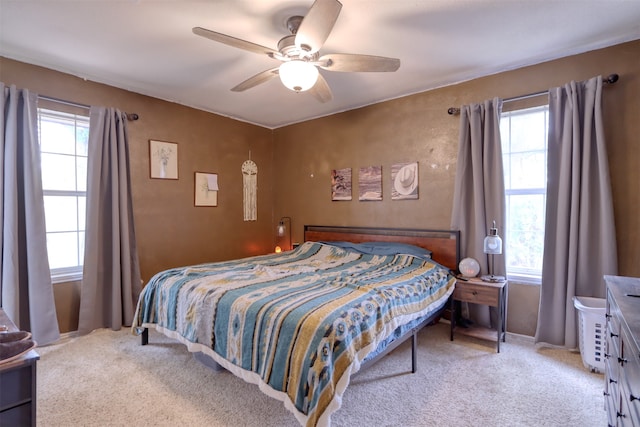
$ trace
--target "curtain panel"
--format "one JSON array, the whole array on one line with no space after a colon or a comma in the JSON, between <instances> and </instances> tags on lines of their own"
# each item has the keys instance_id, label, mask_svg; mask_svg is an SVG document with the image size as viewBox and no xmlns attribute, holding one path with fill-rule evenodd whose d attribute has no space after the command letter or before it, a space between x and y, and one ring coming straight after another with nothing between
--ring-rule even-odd
<instances>
[{"instance_id":1,"label":"curtain panel","mask_svg":"<svg viewBox=\"0 0 640 427\"><path fill-rule=\"evenodd\" d=\"M42 187L40 149L38 139L37 110L37 95L25 89L18 89L0 82L0 160L0 186L2 203L0 209L0 237L2 241L0 295L0 305L19 328L31 332L34 340L43 345L56 341L60 337L55 307L53 291L48 260L43 193Z\"/></svg>"},{"instance_id":2,"label":"curtain panel","mask_svg":"<svg viewBox=\"0 0 640 427\"><path fill-rule=\"evenodd\" d=\"M463 257L471 257L479 261L482 274L488 273L488 257L483 250L483 243L495 219L500 235L504 235L506 214L503 164L499 122L503 102L497 98L479 103L460 107L459 145L453 203L451 228L461 230L461 251ZM482 306L469 306L471 319L489 327L491 322L487 308ZM494 257L493 274L506 276L505 258L504 254Z\"/></svg>"},{"instance_id":3,"label":"curtain panel","mask_svg":"<svg viewBox=\"0 0 640 427\"><path fill-rule=\"evenodd\" d=\"M129 149L125 115L117 109L100 107L90 107L90 123L84 267L78 329L80 334L86 334L97 328L107 327L117 330L132 323L135 304L141 289L141 277L139 267L132 204Z\"/></svg>"},{"instance_id":4,"label":"curtain panel","mask_svg":"<svg viewBox=\"0 0 640 427\"><path fill-rule=\"evenodd\" d=\"M584 82L572 82L549 91L549 120L547 198L541 297L535 341L575 349L578 344L577 314L573 305L573 296L605 297L604 274L617 274L617 253L611 189L602 115L602 77L598 76Z\"/></svg>"}]
</instances>

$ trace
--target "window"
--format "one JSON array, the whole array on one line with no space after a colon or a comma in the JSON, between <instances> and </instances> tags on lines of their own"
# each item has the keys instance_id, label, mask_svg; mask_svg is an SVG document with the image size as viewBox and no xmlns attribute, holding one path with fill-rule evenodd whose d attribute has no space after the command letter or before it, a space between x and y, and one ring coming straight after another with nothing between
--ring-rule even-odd
<instances>
[{"instance_id":1,"label":"window","mask_svg":"<svg viewBox=\"0 0 640 427\"><path fill-rule=\"evenodd\" d=\"M541 279L544 236L545 207L546 203L548 106L530 108L502 113L500 124L505 182L506 212L506 265L509 278L524 282L540 283Z\"/></svg>"},{"instance_id":2,"label":"window","mask_svg":"<svg viewBox=\"0 0 640 427\"><path fill-rule=\"evenodd\" d=\"M41 152L41 162L48 256L53 283L81 279L84 253L85 208L86 200L87 164L89 127L89 117L38 108L38 127Z\"/></svg>"}]
</instances>

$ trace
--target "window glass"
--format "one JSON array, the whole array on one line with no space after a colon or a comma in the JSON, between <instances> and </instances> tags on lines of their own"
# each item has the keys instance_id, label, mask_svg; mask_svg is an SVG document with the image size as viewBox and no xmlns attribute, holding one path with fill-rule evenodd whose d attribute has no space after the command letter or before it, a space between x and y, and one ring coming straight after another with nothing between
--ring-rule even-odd
<instances>
[{"instance_id":1,"label":"window glass","mask_svg":"<svg viewBox=\"0 0 640 427\"><path fill-rule=\"evenodd\" d=\"M510 164L509 170L510 175L509 189L528 189L545 188L546 176L546 153L543 151L527 151L529 152L513 153L507 156L507 160Z\"/></svg>"},{"instance_id":2,"label":"window glass","mask_svg":"<svg viewBox=\"0 0 640 427\"><path fill-rule=\"evenodd\" d=\"M87 178L87 157L83 157L77 156L76 159L76 189L79 191L86 192Z\"/></svg>"},{"instance_id":3,"label":"window glass","mask_svg":"<svg viewBox=\"0 0 640 427\"><path fill-rule=\"evenodd\" d=\"M519 269L524 273L532 275L540 275L542 268L543 240L539 237L544 235L544 222L545 196L541 194L518 194L508 196L508 210L513 213L509 216L508 227L508 249L507 254L509 261L509 269Z\"/></svg>"},{"instance_id":4,"label":"window glass","mask_svg":"<svg viewBox=\"0 0 640 427\"><path fill-rule=\"evenodd\" d=\"M43 152L75 155L76 149L75 129L73 121L63 116L57 116L49 114L46 118L40 120L40 137L41 151Z\"/></svg>"},{"instance_id":5,"label":"window glass","mask_svg":"<svg viewBox=\"0 0 640 427\"><path fill-rule=\"evenodd\" d=\"M76 163L75 156L70 155L52 154L43 152L41 156L41 166L43 186L43 190L74 191L77 189L76 174Z\"/></svg>"},{"instance_id":6,"label":"window glass","mask_svg":"<svg viewBox=\"0 0 640 427\"><path fill-rule=\"evenodd\" d=\"M78 229L83 231L87 228L85 227L86 215L86 197L82 196L83 197L78 197Z\"/></svg>"},{"instance_id":7,"label":"window glass","mask_svg":"<svg viewBox=\"0 0 640 427\"><path fill-rule=\"evenodd\" d=\"M73 196L44 196L44 201L46 224L46 230L49 232L72 231L78 231L78 208L77 197Z\"/></svg>"},{"instance_id":8,"label":"window glass","mask_svg":"<svg viewBox=\"0 0 640 427\"><path fill-rule=\"evenodd\" d=\"M53 274L57 268L58 269L68 267L76 267L82 264L79 254L79 233L75 232L53 233L47 232L47 244L49 263Z\"/></svg>"},{"instance_id":9,"label":"window glass","mask_svg":"<svg viewBox=\"0 0 640 427\"><path fill-rule=\"evenodd\" d=\"M81 122L77 124L76 131L76 154L79 156L88 156L88 150L89 128L88 123Z\"/></svg>"},{"instance_id":10,"label":"window glass","mask_svg":"<svg viewBox=\"0 0 640 427\"><path fill-rule=\"evenodd\" d=\"M511 112L511 152L522 152L546 150L546 132L545 128L546 118L546 111L541 111L537 109L528 109Z\"/></svg>"}]
</instances>

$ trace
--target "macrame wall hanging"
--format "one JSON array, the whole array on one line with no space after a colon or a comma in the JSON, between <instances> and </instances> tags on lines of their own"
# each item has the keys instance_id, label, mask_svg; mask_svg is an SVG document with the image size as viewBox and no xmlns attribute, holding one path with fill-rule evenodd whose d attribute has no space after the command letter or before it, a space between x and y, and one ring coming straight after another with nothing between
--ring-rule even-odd
<instances>
[{"instance_id":1,"label":"macrame wall hanging","mask_svg":"<svg viewBox=\"0 0 640 427\"><path fill-rule=\"evenodd\" d=\"M243 195L244 217L244 221L257 221L257 175L258 169L256 164L251 160L251 156L249 151L249 159L242 164L243 184Z\"/></svg>"}]
</instances>

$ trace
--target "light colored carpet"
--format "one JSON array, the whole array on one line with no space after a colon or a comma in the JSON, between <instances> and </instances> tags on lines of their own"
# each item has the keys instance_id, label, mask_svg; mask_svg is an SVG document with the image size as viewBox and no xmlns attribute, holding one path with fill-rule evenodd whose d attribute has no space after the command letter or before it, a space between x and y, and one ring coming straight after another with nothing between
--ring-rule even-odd
<instances>
[{"instance_id":1,"label":"light colored carpet","mask_svg":"<svg viewBox=\"0 0 640 427\"><path fill-rule=\"evenodd\" d=\"M579 354L558 349L538 349L524 339L508 337L499 354L495 354L495 344L462 336L450 342L448 322L424 328L419 334L418 373L410 373L410 346L407 342L376 364L353 377L343 399L342 408L332 416L332 426L369 425L376 426L604 426L606 422L603 400L603 375L588 372ZM139 339L126 330L116 332L104 329L60 344L39 348L41 359L38 366L38 426L298 426L295 417L285 409L282 403L261 393L256 385L248 384L225 371L214 372L194 359L184 346L150 330L150 345L140 346Z\"/></svg>"}]
</instances>

